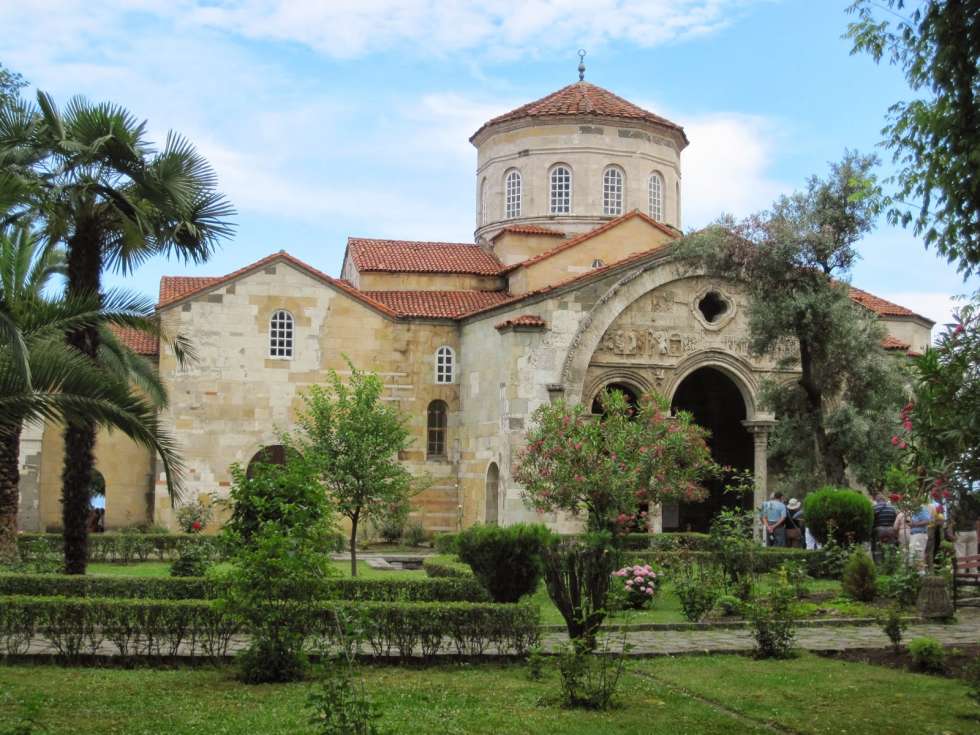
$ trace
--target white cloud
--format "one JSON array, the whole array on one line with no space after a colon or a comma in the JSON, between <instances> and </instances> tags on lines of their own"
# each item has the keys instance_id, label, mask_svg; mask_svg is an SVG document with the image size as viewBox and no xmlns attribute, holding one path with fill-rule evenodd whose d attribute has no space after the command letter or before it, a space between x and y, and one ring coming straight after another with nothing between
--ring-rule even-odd
<instances>
[{"instance_id":1,"label":"white cloud","mask_svg":"<svg viewBox=\"0 0 980 735\"><path fill-rule=\"evenodd\" d=\"M911 310L936 322L936 326L933 330L934 337L944 325L952 320L952 311L964 303L949 293L922 291L892 291L879 294L883 298L906 307Z\"/></svg>"}]
</instances>

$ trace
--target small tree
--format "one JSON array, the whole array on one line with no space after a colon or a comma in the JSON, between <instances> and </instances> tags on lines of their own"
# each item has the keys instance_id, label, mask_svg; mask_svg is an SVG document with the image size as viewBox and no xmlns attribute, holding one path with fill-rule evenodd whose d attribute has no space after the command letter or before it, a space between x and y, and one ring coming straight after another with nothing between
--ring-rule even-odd
<instances>
[{"instance_id":1,"label":"small tree","mask_svg":"<svg viewBox=\"0 0 980 735\"><path fill-rule=\"evenodd\" d=\"M410 439L404 418L396 408L382 400L383 383L377 375L359 371L349 364L352 372L346 384L334 370L329 372L327 387L313 386L303 396L303 407L296 418L301 430L295 438L295 448L314 467L340 513L351 521L349 541L352 577L357 575L357 557L356 546L359 524L394 504L405 502L413 487L413 477L398 461L398 453L410 447Z\"/></svg>"},{"instance_id":2,"label":"small tree","mask_svg":"<svg viewBox=\"0 0 980 735\"><path fill-rule=\"evenodd\" d=\"M620 535L643 514L637 509L644 504L658 504L671 501L697 501L705 496L703 481L718 470L706 443L707 431L694 423L691 414L683 412L671 417L666 400L658 396L646 396L635 410L620 392L607 392L600 397L604 413L601 417L591 416L584 405L569 406L561 401L541 406L533 415L533 428L527 433L527 448L520 454L515 477L522 483L525 502L540 512L565 511L576 515L585 512L588 530Z\"/></svg>"}]
</instances>

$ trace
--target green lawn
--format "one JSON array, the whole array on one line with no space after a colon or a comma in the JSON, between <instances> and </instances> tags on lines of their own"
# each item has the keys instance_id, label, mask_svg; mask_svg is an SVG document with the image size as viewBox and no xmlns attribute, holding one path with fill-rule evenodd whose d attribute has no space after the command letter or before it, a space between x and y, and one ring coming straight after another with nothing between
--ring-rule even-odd
<instances>
[{"instance_id":1,"label":"green lawn","mask_svg":"<svg viewBox=\"0 0 980 735\"><path fill-rule=\"evenodd\" d=\"M571 735L673 733L696 735L772 732L762 726L767 722L780 731L866 735L903 732L967 735L980 729L979 708L968 701L959 682L807 656L785 662L758 662L733 655L649 660L631 663L631 672L622 683L620 706L607 713L568 711L547 702L558 692L558 676L551 666L543 682L529 682L524 667L493 664L465 665L427 668L369 667L364 670L369 692L381 706L387 729L399 735L473 733L500 735L564 733ZM75 669L46 666L0 666L0 723L14 722L26 701L41 703L38 731L56 735L132 735L165 732L174 735L197 733L232 734L310 733L304 701L311 684L246 687L234 681L228 670L157 670Z\"/></svg>"},{"instance_id":2,"label":"green lawn","mask_svg":"<svg viewBox=\"0 0 980 735\"><path fill-rule=\"evenodd\" d=\"M122 576L161 577L170 576L170 562L143 562L129 565L106 563L92 563L88 565L88 573L94 575ZM360 560L358 566L358 576L364 578L388 577L392 575L397 575L401 578L416 578L425 576L425 572L421 570L400 570L394 571L373 569ZM341 576L350 576L350 563L338 561L332 564Z\"/></svg>"}]
</instances>

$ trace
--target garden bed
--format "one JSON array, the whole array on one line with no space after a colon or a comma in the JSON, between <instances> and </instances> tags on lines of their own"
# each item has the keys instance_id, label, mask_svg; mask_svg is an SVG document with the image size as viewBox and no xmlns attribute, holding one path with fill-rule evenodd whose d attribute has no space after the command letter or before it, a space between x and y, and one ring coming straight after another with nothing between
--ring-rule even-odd
<instances>
[{"instance_id":1,"label":"garden bed","mask_svg":"<svg viewBox=\"0 0 980 735\"><path fill-rule=\"evenodd\" d=\"M904 648L897 652L892 648L885 649L854 649L850 650L821 652L822 656L829 658L915 672L919 671L909 653ZM980 642L975 645L963 645L946 647L945 670L941 672L919 672L936 676L957 679L965 679L967 667L980 656Z\"/></svg>"}]
</instances>

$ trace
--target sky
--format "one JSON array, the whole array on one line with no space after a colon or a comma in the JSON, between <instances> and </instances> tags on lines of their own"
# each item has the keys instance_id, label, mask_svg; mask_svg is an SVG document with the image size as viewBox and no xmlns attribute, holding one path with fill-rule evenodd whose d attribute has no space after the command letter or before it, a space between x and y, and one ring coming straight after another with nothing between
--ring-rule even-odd
<instances>
[{"instance_id":1,"label":"sky","mask_svg":"<svg viewBox=\"0 0 980 735\"><path fill-rule=\"evenodd\" d=\"M849 148L882 156L881 176L891 175L890 153L879 145L888 106L911 95L899 70L848 52L846 3L835 0L353 0L0 0L0 63L21 74L36 88L52 93L62 105L74 94L119 103L147 122L151 139L162 142L169 129L188 137L216 168L220 187L236 208L237 233L204 265L154 259L129 276L110 274L105 282L156 296L160 275L222 275L281 249L337 276L348 236L469 242L473 241L476 152L467 139L485 120L576 81L579 48L586 49L587 79L685 127L691 143L682 156L684 229L700 227L727 212L741 217L766 208L776 197L804 186L807 176L821 174ZM940 322L948 321L953 296L977 290L909 231L882 223L862 244L851 282Z\"/></svg>"}]
</instances>

